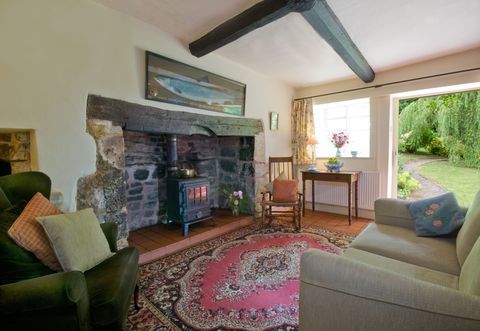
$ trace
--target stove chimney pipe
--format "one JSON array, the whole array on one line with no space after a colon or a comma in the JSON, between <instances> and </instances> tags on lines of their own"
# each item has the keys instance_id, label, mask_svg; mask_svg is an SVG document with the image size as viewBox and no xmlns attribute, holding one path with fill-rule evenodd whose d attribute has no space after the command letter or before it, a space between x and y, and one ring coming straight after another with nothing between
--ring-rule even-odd
<instances>
[{"instance_id":1,"label":"stove chimney pipe","mask_svg":"<svg viewBox=\"0 0 480 331\"><path fill-rule=\"evenodd\" d=\"M168 177L177 177L178 167L178 161L177 140L177 135L173 134L169 134L168 136L167 134L167 167Z\"/></svg>"}]
</instances>

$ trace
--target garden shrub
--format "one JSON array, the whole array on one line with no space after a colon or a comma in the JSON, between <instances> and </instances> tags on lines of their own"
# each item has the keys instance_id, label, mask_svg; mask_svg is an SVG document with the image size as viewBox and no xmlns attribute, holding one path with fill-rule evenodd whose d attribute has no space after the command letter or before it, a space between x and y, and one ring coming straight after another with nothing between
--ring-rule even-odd
<instances>
[{"instance_id":1,"label":"garden shrub","mask_svg":"<svg viewBox=\"0 0 480 331\"><path fill-rule=\"evenodd\" d=\"M432 154L434 155L443 156L448 156L448 152L446 148L444 147L443 142L441 138L437 136L434 136L430 143L427 147L427 151Z\"/></svg>"},{"instance_id":2,"label":"garden shrub","mask_svg":"<svg viewBox=\"0 0 480 331\"><path fill-rule=\"evenodd\" d=\"M398 173L397 184L397 196L400 198L404 199L408 197L414 190L421 188L420 184L416 179L412 177L411 173L406 171L403 171Z\"/></svg>"}]
</instances>

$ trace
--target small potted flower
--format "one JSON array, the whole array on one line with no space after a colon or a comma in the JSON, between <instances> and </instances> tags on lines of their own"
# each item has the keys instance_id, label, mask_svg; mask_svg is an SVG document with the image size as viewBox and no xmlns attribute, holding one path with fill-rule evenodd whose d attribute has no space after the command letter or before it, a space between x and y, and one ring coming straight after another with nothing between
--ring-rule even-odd
<instances>
[{"instance_id":1,"label":"small potted flower","mask_svg":"<svg viewBox=\"0 0 480 331\"><path fill-rule=\"evenodd\" d=\"M244 199L244 195L242 191L238 190L239 191L226 192L227 194L227 205L231 208L232 212L232 215L237 216L239 215L240 211L240 205L243 199Z\"/></svg>"},{"instance_id":2,"label":"small potted flower","mask_svg":"<svg viewBox=\"0 0 480 331\"><path fill-rule=\"evenodd\" d=\"M333 133L332 136L331 141L333 145L337 148L336 157L341 157L341 152L340 150L344 145L349 143L349 139L347 134L342 131L343 132Z\"/></svg>"},{"instance_id":3,"label":"small potted flower","mask_svg":"<svg viewBox=\"0 0 480 331\"><path fill-rule=\"evenodd\" d=\"M343 167L344 163L339 161L338 159L334 157L335 158L329 158L327 162L325 164L326 167L329 172L340 172L340 169Z\"/></svg>"}]
</instances>

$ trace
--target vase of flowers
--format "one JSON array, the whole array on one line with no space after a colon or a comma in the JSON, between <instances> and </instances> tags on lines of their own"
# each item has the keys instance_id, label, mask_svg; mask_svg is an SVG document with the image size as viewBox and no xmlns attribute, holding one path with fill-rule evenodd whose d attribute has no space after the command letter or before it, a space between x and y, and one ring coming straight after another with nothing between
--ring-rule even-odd
<instances>
[{"instance_id":1,"label":"vase of flowers","mask_svg":"<svg viewBox=\"0 0 480 331\"><path fill-rule=\"evenodd\" d=\"M335 156L338 158L339 157L341 157L341 149L344 145L349 143L348 135L346 134L342 131L343 132L333 133L332 136L331 141L335 147L336 147L337 151Z\"/></svg>"},{"instance_id":2,"label":"vase of flowers","mask_svg":"<svg viewBox=\"0 0 480 331\"><path fill-rule=\"evenodd\" d=\"M240 205L244 198L244 194L241 190L237 190L239 191L226 192L227 196L227 204L230 208L233 216L238 216L240 212Z\"/></svg>"}]
</instances>

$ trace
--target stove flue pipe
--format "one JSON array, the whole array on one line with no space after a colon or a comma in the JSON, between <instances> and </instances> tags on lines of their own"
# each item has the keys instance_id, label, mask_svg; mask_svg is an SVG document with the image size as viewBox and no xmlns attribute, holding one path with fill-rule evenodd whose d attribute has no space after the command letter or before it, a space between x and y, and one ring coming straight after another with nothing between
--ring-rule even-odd
<instances>
[{"instance_id":1,"label":"stove flue pipe","mask_svg":"<svg viewBox=\"0 0 480 331\"><path fill-rule=\"evenodd\" d=\"M173 134L169 134L168 136L167 134L167 167L168 177L177 177L178 167L178 161L177 140L177 135Z\"/></svg>"}]
</instances>

